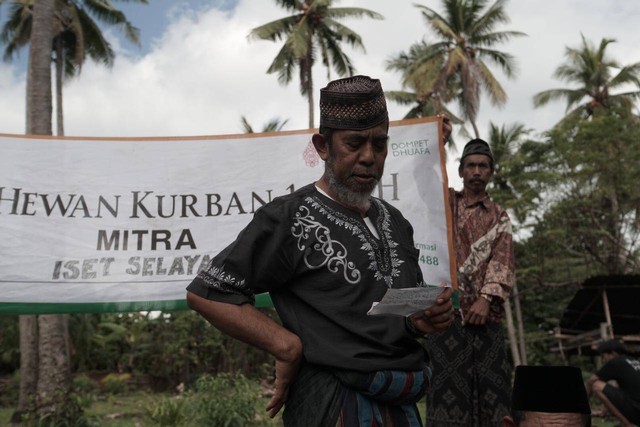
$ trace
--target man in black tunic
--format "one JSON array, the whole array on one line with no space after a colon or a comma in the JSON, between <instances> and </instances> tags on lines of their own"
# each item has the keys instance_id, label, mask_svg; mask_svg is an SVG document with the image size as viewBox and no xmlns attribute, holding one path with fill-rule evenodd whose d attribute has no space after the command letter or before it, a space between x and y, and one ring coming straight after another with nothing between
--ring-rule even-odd
<instances>
[{"instance_id":1,"label":"man in black tunic","mask_svg":"<svg viewBox=\"0 0 640 427\"><path fill-rule=\"evenodd\" d=\"M382 176L387 152L389 122L385 98L379 81L365 76L357 76L330 82L320 93L320 132L312 136L312 143L326 166L321 178L291 194L277 198L259 209L250 223L228 247L221 251L187 288L187 303L221 331L266 351L275 357L275 393L266 407L272 417L285 405L283 419L286 426L422 426L415 404L424 394L430 373L425 364L425 352L416 337L445 330L453 319L450 287L443 291L435 305L407 318L392 316L366 316L373 302L381 300L387 289L424 286L411 226L395 207L370 195ZM283 325L273 321L253 307L254 293L269 292Z\"/></svg>"}]
</instances>

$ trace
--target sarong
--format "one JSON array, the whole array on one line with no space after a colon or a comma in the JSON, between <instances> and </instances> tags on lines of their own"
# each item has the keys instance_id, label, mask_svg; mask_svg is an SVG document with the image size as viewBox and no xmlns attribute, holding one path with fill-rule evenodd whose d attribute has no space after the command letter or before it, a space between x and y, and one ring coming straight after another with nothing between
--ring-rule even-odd
<instances>
[{"instance_id":1,"label":"sarong","mask_svg":"<svg viewBox=\"0 0 640 427\"><path fill-rule=\"evenodd\" d=\"M502 425L502 417L509 414L511 403L511 383L512 365L507 356L505 344L505 336L501 323L488 323L483 326L462 326L460 320L456 319L455 323L447 330L428 339L427 348L433 375L430 388L427 394L427 413L425 425L429 427L489 427Z\"/></svg>"},{"instance_id":2,"label":"sarong","mask_svg":"<svg viewBox=\"0 0 640 427\"><path fill-rule=\"evenodd\" d=\"M301 369L295 382L290 389L283 416L284 426L290 427L423 427L416 404L424 395L429 384L430 368L419 371L381 371L370 373L361 373L353 371L333 370L306 364Z\"/></svg>"}]
</instances>

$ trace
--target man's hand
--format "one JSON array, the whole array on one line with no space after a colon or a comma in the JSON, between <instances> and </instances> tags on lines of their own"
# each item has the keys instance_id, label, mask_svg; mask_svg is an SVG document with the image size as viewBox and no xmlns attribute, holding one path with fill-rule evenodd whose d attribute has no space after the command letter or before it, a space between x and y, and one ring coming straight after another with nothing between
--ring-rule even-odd
<instances>
[{"instance_id":1,"label":"man's hand","mask_svg":"<svg viewBox=\"0 0 640 427\"><path fill-rule=\"evenodd\" d=\"M453 307L451 298L454 290L448 286L440 295L434 305L421 312L412 315L409 319L414 328L425 334L432 334L446 330L452 324L454 317Z\"/></svg>"},{"instance_id":2,"label":"man's hand","mask_svg":"<svg viewBox=\"0 0 640 427\"><path fill-rule=\"evenodd\" d=\"M473 304L467 313L464 320L464 324L479 325L483 325L486 323L486 319L490 309L490 303L484 297L479 297Z\"/></svg>"},{"instance_id":3,"label":"man's hand","mask_svg":"<svg viewBox=\"0 0 640 427\"><path fill-rule=\"evenodd\" d=\"M302 345L300 341L299 347L295 349L292 359L288 360L276 359L275 368L275 388L274 393L266 407L270 418L273 418L280 410L286 402L288 395L290 385L294 382L301 365L302 357Z\"/></svg>"},{"instance_id":4,"label":"man's hand","mask_svg":"<svg viewBox=\"0 0 640 427\"><path fill-rule=\"evenodd\" d=\"M448 142L452 132L452 125L450 119L446 114L441 113L436 115L436 117L441 117L443 122L442 127L442 144L444 145Z\"/></svg>"},{"instance_id":5,"label":"man's hand","mask_svg":"<svg viewBox=\"0 0 640 427\"><path fill-rule=\"evenodd\" d=\"M238 305L209 300L191 292L187 292L187 302L190 308L196 311L222 332L265 351L274 356L276 360L276 377L274 394L268 403L266 409L272 418L277 414L286 401L290 385L293 383L299 370L303 355L303 345L299 337L258 310L251 304Z\"/></svg>"}]
</instances>

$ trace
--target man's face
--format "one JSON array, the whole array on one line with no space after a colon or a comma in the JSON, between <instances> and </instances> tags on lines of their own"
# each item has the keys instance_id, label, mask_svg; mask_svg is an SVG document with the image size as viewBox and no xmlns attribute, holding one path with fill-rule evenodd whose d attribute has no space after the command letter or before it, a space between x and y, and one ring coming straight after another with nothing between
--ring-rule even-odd
<instances>
[{"instance_id":1,"label":"man's face","mask_svg":"<svg viewBox=\"0 0 640 427\"><path fill-rule=\"evenodd\" d=\"M384 170L384 165L387 154L388 128L387 122L366 130L357 131L351 130L334 130L328 150L326 161L327 174L329 177L331 190L341 199L345 197L368 198L371 193L381 178ZM347 202L350 200L341 200Z\"/></svg>"},{"instance_id":2,"label":"man's face","mask_svg":"<svg viewBox=\"0 0 640 427\"><path fill-rule=\"evenodd\" d=\"M471 154L464 158L463 162L459 169L459 175L463 180L463 187L472 193L477 194L484 191L493 174L489 157L482 154Z\"/></svg>"}]
</instances>

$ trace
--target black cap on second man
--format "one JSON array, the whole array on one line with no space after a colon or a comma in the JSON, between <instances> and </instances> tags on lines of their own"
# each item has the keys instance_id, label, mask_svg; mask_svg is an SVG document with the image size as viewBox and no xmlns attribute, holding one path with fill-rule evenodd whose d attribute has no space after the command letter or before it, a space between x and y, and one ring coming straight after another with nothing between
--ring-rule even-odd
<instances>
[{"instance_id":1,"label":"black cap on second man","mask_svg":"<svg viewBox=\"0 0 640 427\"><path fill-rule=\"evenodd\" d=\"M487 142L481 139L477 138L470 141L464 147L460 161L461 163L466 156L474 154L480 154L488 156L491 159L492 165L494 161L494 157L489 145Z\"/></svg>"}]
</instances>

